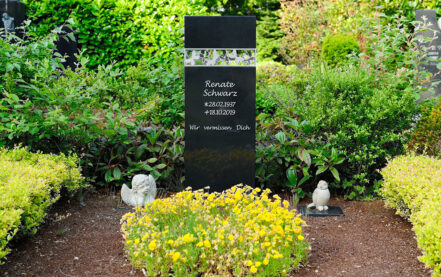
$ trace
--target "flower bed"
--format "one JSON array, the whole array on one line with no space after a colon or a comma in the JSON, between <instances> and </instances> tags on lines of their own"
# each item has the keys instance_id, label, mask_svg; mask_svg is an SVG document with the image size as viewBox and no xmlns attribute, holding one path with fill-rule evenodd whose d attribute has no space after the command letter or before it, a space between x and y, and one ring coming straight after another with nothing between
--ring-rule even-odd
<instances>
[{"instance_id":1,"label":"flower bed","mask_svg":"<svg viewBox=\"0 0 441 277\"><path fill-rule=\"evenodd\" d=\"M287 210L289 205L288 201L282 201L276 194L274 202L268 196L271 190L266 190L259 194L261 189L238 185L222 193L206 193L202 190L194 191L188 189L169 198L156 200L142 208L137 208L135 212L124 215L121 221L123 235L127 252L132 263L138 268L144 269L149 276L168 276L171 272L177 276L196 276L201 273L224 276L228 275L241 276L252 274L263 276L287 276L289 271L297 267L307 256L309 245L302 235L303 220L296 214Z\"/></svg>"},{"instance_id":2,"label":"flower bed","mask_svg":"<svg viewBox=\"0 0 441 277\"><path fill-rule=\"evenodd\" d=\"M78 161L76 157L67 157L63 155L48 155L37 153L30 153L21 148L16 148L12 150L0 149L0 260L10 251L6 247L8 243L19 230L25 233L35 233L39 224L41 223L46 214L46 209L58 199L61 188L66 187L70 192L78 189L84 185L80 170L77 166Z\"/></svg>"},{"instance_id":3,"label":"flower bed","mask_svg":"<svg viewBox=\"0 0 441 277\"><path fill-rule=\"evenodd\" d=\"M391 207L395 208L399 214L410 219L414 226L415 234L416 232L419 247L422 249L423 255L420 260L433 269L433 276L441 276L441 160L432 157L411 155L409 156L400 156L392 160L382 171L384 182L382 189L382 194L386 199L386 204Z\"/></svg>"}]
</instances>

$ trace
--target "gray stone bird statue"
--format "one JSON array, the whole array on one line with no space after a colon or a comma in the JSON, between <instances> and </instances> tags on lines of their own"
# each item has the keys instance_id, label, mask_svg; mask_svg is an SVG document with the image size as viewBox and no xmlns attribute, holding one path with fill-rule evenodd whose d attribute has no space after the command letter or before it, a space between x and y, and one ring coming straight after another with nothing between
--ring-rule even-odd
<instances>
[{"instance_id":1,"label":"gray stone bird statue","mask_svg":"<svg viewBox=\"0 0 441 277\"><path fill-rule=\"evenodd\" d=\"M156 196L157 190L155 181L152 175L138 174L133 177L132 182L132 190L124 183L121 190L121 197L124 203L131 206L144 206L149 203L153 202Z\"/></svg>"},{"instance_id":2,"label":"gray stone bird statue","mask_svg":"<svg viewBox=\"0 0 441 277\"><path fill-rule=\"evenodd\" d=\"M318 184L316 189L314 191L312 197L313 203L309 204L306 208L310 208L314 207L320 211L327 210L328 210L328 208L327 204L330 198L330 192L328 188L328 184L325 180L320 180Z\"/></svg>"}]
</instances>

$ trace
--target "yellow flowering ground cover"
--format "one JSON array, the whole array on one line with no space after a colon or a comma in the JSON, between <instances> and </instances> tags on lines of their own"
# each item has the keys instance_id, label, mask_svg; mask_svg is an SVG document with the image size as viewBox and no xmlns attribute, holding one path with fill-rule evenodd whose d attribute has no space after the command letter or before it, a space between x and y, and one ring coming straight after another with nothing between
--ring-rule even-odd
<instances>
[{"instance_id":1,"label":"yellow flowering ground cover","mask_svg":"<svg viewBox=\"0 0 441 277\"><path fill-rule=\"evenodd\" d=\"M22 148L17 148L10 150L0 148L0 260L8 253L7 244L14 236L19 231L26 233L34 233L46 214L46 209L58 199L62 187L66 187L70 191L74 191L85 185L80 169L77 165L78 161L76 157L67 157L63 155L47 155L39 153L30 153Z\"/></svg>"},{"instance_id":2,"label":"yellow flowering ground cover","mask_svg":"<svg viewBox=\"0 0 441 277\"><path fill-rule=\"evenodd\" d=\"M423 255L420 260L433 269L433 276L441 277L441 160L435 158L422 155L418 156L411 154L410 155L397 157L390 161L386 167L381 172L384 178L384 181L381 192L388 206L397 209L397 213L409 219L413 224L419 247L422 249Z\"/></svg>"},{"instance_id":3,"label":"yellow flowering ground cover","mask_svg":"<svg viewBox=\"0 0 441 277\"><path fill-rule=\"evenodd\" d=\"M287 209L289 205L288 201L283 201L276 195L274 200L269 199L270 191L238 185L221 193L207 193L203 190L193 191L189 188L169 198L158 199L142 208L137 208L135 212L124 215L121 221L123 237L129 258L136 267L144 270L150 276L200 276L201 272L205 276L287 276L291 270L299 266L301 262L306 260L310 244L303 238L302 227L304 222L299 215Z\"/></svg>"}]
</instances>

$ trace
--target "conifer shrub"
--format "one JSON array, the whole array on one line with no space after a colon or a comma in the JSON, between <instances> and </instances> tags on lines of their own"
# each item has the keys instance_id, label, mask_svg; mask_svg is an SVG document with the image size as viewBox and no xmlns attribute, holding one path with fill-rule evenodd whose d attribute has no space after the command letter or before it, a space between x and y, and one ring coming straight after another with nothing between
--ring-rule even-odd
<instances>
[{"instance_id":1,"label":"conifer shrub","mask_svg":"<svg viewBox=\"0 0 441 277\"><path fill-rule=\"evenodd\" d=\"M408 144L409 150L415 151L421 154L427 154L425 155L440 157L441 153L441 100L439 103L431 108L429 107L425 107L422 112L421 117L416 126L416 127L410 135L410 140Z\"/></svg>"}]
</instances>

